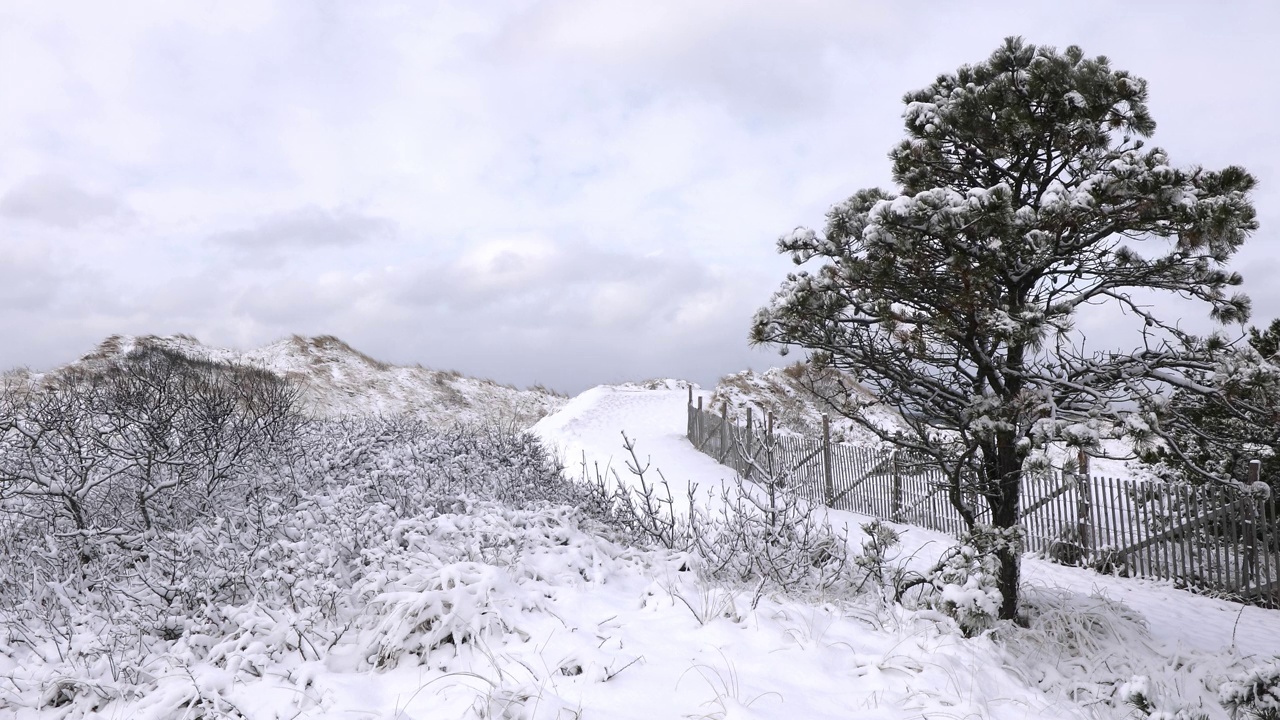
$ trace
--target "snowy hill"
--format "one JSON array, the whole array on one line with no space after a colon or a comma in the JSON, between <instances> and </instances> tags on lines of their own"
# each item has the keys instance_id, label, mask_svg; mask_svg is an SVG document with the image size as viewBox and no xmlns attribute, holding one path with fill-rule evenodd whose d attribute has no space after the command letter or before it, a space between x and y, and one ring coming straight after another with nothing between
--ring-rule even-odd
<instances>
[{"instance_id":1,"label":"snowy hill","mask_svg":"<svg viewBox=\"0 0 1280 720\"><path fill-rule=\"evenodd\" d=\"M769 412L774 413L775 432L821 438L822 414L830 415L831 438L835 442L877 446L881 441L874 433L822 405L806 385L816 383L819 388L834 386L830 378L817 375L803 362L783 368L772 368L763 372L745 371L729 375L721 379L707 402L708 407L718 412L726 403L731 414L740 422L747 409L751 408L758 418ZM903 419L892 409L872 405L863 411L883 430L890 433L906 429ZM850 378L844 378L844 384L859 393L862 401L871 401L874 396Z\"/></svg>"},{"instance_id":2,"label":"snowy hill","mask_svg":"<svg viewBox=\"0 0 1280 720\"><path fill-rule=\"evenodd\" d=\"M94 350L66 367L90 365L126 355L132 349L145 345L167 349L194 359L260 368L297 381L302 386L305 409L325 417L345 416L413 414L440 425L460 421L495 421L524 428L563 405L566 399L544 388L521 390L491 381L462 376L459 372L393 365L373 359L333 336L305 337L296 335L256 349L242 351L208 346L189 336L110 336Z\"/></svg>"}]
</instances>

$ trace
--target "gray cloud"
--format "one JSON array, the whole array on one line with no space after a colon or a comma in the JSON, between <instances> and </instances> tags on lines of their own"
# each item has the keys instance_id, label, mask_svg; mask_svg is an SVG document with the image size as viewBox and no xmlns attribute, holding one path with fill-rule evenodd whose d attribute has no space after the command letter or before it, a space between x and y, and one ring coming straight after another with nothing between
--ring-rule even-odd
<instances>
[{"instance_id":1,"label":"gray cloud","mask_svg":"<svg viewBox=\"0 0 1280 720\"><path fill-rule=\"evenodd\" d=\"M292 333L335 334L383 359L453 368L518 384L541 382L573 392L600 382L659 376L691 377L708 383L723 373L760 361L762 354L745 347L746 324L761 298L751 295L756 283L684 256L645 256L599 250L577 243L556 243L525 237L482 243L451 263L424 263L419 266L291 274L241 286L223 312L251 335L270 339ZM200 337L216 338L219 334L202 331ZM725 367L726 347L733 360Z\"/></svg>"},{"instance_id":2,"label":"gray cloud","mask_svg":"<svg viewBox=\"0 0 1280 720\"><path fill-rule=\"evenodd\" d=\"M9 218L34 222L65 229L75 229L100 220L111 219L124 220L130 218L133 213L119 199L110 195L92 193L80 188L67 178L56 175L38 175L26 178L9 189L0 199L0 215Z\"/></svg>"},{"instance_id":3,"label":"gray cloud","mask_svg":"<svg viewBox=\"0 0 1280 720\"><path fill-rule=\"evenodd\" d=\"M329 247L352 247L388 237L394 232L395 224L388 220L344 209L335 211L327 210L314 206L310 206L262 218L249 227L214 234L209 237L209 242L247 251L261 251L285 248Z\"/></svg>"}]
</instances>

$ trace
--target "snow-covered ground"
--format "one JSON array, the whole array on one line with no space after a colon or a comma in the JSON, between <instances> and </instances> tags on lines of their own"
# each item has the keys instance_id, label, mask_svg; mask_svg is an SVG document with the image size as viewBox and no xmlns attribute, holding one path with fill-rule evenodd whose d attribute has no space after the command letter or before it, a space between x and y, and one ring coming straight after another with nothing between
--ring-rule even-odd
<instances>
[{"instance_id":1,"label":"snow-covered ground","mask_svg":"<svg viewBox=\"0 0 1280 720\"><path fill-rule=\"evenodd\" d=\"M596 387L571 400L561 411L540 421L532 430L550 447L559 450L572 470L581 464L584 453L590 464L617 467L626 478L621 431L634 439L643 456L671 482L675 496L681 496L690 481L708 486L733 478L733 471L694 449L685 438L687 389L646 389L638 386ZM1233 643L1246 655L1280 654L1280 611L1243 606L1178 590L1168 583L1101 575L1086 569L1067 567L1029 556L1024 564L1024 579L1028 583L1102 595L1128 604L1143 613L1155 634L1173 643L1208 651L1221 651ZM928 564L955 541L944 534L906 525L895 525L901 532L907 552ZM829 511L830 522L854 529L872 518L847 512Z\"/></svg>"},{"instance_id":2,"label":"snow-covered ground","mask_svg":"<svg viewBox=\"0 0 1280 720\"><path fill-rule=\"evenodd\" d=\"M223 626L182 637L127 674L110 664L112 650L76 649L78 660L63 661L49 651L39 663L20 637L0 637L0 718L187 718L428 720L438 718L581 719L722 718L736 720L814 718L942 719L1121 718L1144 716L1118 699L1123 687L1147 686L1158 709L1200 709L1213 719L1229 717L1215 700L1222 680L1280 654L1280 613L1187 594L1166 584L1106 577L1029 558L1024 564L1031 628L1002 627L978 638L963 638L950 620L933 611L904 609L865 595L754 596L752 588L701 579L681 554L626 546L567 507L519 511L486 502L467 508L443 507L384 526L336 499L328 517L319 504L308 510L296 546L313 565L340 551L341 536L311 518L351 524L368 537L364 573L336 602L350 610L348 625L327 628L313 608L251 605L229 611ZM687 385L664 382L590 389L537 423L532 431L563 458L571 474L613 468L627 481L622 432L682 498L689 482L707 488L731 479L731 471L696 451L685 439ZM929 566L953 540L929 531L902 526L901 563ZM849 528L855 547L867 517L831 511L829 521Z\"/></svg>"},{"instance_id":3,"label":"snow-covered ground","mask_svg":"<svg viewBox=\"0 0 1280 720\"><path fill-rule=\"evenodd\" d=\"M1028 556L1022 566L1030 600L1057 598L1072 607L1095 610L1107 618L1132 617L1131 630L1144 625L1147 631L1121 635L1088 657L1061 659L1064 664L1087 663L1078 673L1103 681L1123 677L1123 669L1166 679L1170 695L1182 692L1187 704L1205 703L1207 710L1221 712L1213 703L1214 672L1222 674L1233 661L1245 665L1280 656L1280 612L1218 600L1175 589L1168 583L1104 576L1085 569L1066 567ZM696 450L685 440L686 389L648 389L624 386L595 388L572 400L563 410L539 422L533 430L571 463L617 467L626 478L620 431L634 439L644 459L662 471L678 498L690 481L712 486L733 473ZM969 652L991 651L990 666L970 665L955 678L975 694L975 702L990 702L1000 697L1019 698L1027 686L1005 687L998 652L979 641L956 641ZM902 532L904 557L915 567L926 567L955 542L950 537L920 528L896 526ZM984 706L975 717L1036 717L1035 702L1023 708L1020 699L1001 712L998 702ZM786 680L775 671L743 684L757 692L785 686ZM830 510L829 521L855 530L871 518ZM847 615L832 624L863 638L870 633ZM760 717L801 717L805 714L780 703L776 714L764 714ZM831 673L825 682L834 689L849 684L839 673ZM1046 717L1068 717L1075 711L1062 704ZM903 709L901 715L887 714L883 717L922 717L921 711ZM940 717L965 717L967 713L954 710ZM1125 717L1128 711L1121 708L1115 715L1099 714L1103 717ZM1050 704L1067 703L1063 697L1050 697ZM1133 611L1131 615L1115 612L1120 606ZM914 657L927 665L930 655ZM827 648L837 654L849 648ZM1105 669L1110 659L1116 670ZM893 632L911 632L898 626Z\"/></svg>"}]
</instances>

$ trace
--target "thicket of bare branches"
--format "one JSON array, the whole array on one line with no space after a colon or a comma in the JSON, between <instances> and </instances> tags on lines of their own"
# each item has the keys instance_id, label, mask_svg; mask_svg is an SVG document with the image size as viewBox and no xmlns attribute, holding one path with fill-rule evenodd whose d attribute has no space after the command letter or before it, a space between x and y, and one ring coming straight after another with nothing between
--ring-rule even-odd
<instances>
[{"instance_id":1,"label":"thicket of bare branches","mask_svg":"<svg viewBox=\"0 0 1280 720\"><path fill-rule=\"evenodd\" d=\"M8 379L0 397L0 485L0 499L8 511L20 513L55 534L135 536L153 530L185 527L245 492L251 466L292 437L301 420L296 408L298 389L281 378L264 370L198 361L163 349L144 347L102 365L70 369L47 377Z\"/></svg>"},{"instance_id":2,"label":"thicket of bare branches","mask_svg":"<svg viewBox=\"0 0 1280 720\"><path fill-rule=\"evenodd\" d=\"M296 389L288 381L261 371L207 363L148 349L103 366L43 378L10 375L0 393L0 649L53 672L36 693L40 707L75 707L75 717L156 684L147 668L188 654L254 674L265 660L257 656L237 660L219 655L246 636L262 636L266 654L292 653L314 661L342 639L356 618L381 621L373 587L400 577L381 563L423 533L443 533L472 517L499 523L554 516L573 523L608 517L611 503L593 490L565 479L561 465L531 435L500 425L437 427L413 416L306 419L295 412ZM0 677L0 698L34 695L16 677ZM498 536L475 552L509 552L510 540ZM200 644L208 637L223 637L214 650ZM434 517L454 518L437 528Z\"/></svg>"},{"instance_id":3,"label":"thicket of bare branches","mask_svg":"<svg viewBox=\"0 0 1280 720\"><path fill-rule=\"evenodd\" d=\"M585 489L563 479L560 465L528 434L497 426L439 428L412 417L305 418L297 411L298 388L288 380L263 370L196 360L147 346L105 363L42 377L8 376L0 393L0 625L36 621L47 629L67 625L75 607L133 608L145 618L143 632L177 633L212 606L263 594L269 568L287 560L291 511L316 505L315 522L343 525L357 515L381 512L408 518L434 507L484 499L516 508L538 503L568 504L602 516L608 510Z\"/></svg>"},{"instance_id":4,"label":"thicket of bare branches","mask_svg":"<svg viewBox=\"0 0 1280 720\"><path fill-rule=\"evenodd\" d=\"M752 468L749 479L738 478L702 492L696 484L689 485L684 497L676 499L666 478L646 460L642 460L635 441L622 433L627 479L615 469L607 471L583 469L594 503L606 509L611 524L625 529L641 541L692 555L700 570L709 577L731 582L756 584L758 593L767 588L779 591L823 590L860 583L848 545L848 530L835 529L796 489L793 474L776 451L773 438L766 433L755 433L749 443L745 434L734 438Z\"/></svg>"}]
</instances>

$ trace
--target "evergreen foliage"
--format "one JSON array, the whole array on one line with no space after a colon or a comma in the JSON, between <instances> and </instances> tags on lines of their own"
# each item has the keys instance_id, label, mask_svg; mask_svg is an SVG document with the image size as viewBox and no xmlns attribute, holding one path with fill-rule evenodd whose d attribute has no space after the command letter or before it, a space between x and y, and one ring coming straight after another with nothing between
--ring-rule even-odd
<instances>
[{"instance_id":1,"label":"evergreen foliage","mask_svg":"<svg viewBox=\"0 0 1280 720\"><path fill-rule=\"evenodd\" d=\"M1018 497L1024 473L1048 461L1042 451L1051 441L1094 448L1104 434L1122 429L1143 442L1161 436L1157 398L1170 386L1211 393L1192 376L1214 371L1207 344L1148 306L1152 289L1201 302L1218 322L1243 322L1249 314L1248 297L1227 292L1242 281L1224 265L1257 224L1248 194L1256 181L1243 169L1174 168L1165 151L1144 144L1156 127L1147 107L1147 83L1074 46L1061 52L1010 37L985 61L938 77L930 86L904 96L906 138L889 153L897 190L865 189L829 210L824 234L801 228L779 239L779 249L801 264L817 261L817 269L793 272L752 324L752 342L808 349L815 363L847 371L908 420L912 430L885 438L940 465L949 479L949 497L971 526L1013 527L1018 521ZM1086 306L1107 306L1138 320L1131 352L1090 347L1075 325L1077 311ZM1001 618L1017 616L1018 551L1012 547L1000 550ZM834 408L877 432L864 416L865 402L852 391L823 394Z\"/></svg>"},{"instance_id":2,"label":"evergreen foliage","mask_svg":"<svg viewBox=\"0 0 1280 720\"><path fill-rule=\"evenodd\" d=\"M1264 329L1250 327L1247 345L1224 351L1213 373L1197 373L1197 381L1214 387L1216 392L1209 394L1183 389L1175 391L1161 414L1165 433L1175 439L1146 453L1143 459L1155 464L1158 473L1170 479L1202 482L1207 478L1227 479L1242 483L1249 481L1249 462L1260 460L1260 480L1275 490L1280 488L1280 369L1277 365L1277 355L1280 351L1280 318Z\"/></svg>"}]
</instances>

